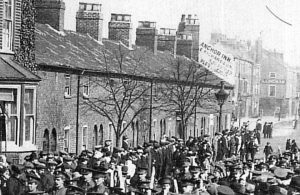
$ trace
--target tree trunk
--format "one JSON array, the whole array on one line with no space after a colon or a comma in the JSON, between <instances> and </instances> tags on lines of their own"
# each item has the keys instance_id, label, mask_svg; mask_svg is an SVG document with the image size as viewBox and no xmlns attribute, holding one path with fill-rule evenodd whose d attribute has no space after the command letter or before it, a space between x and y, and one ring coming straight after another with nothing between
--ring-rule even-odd
<instances>
[{"instance_id":1,"label":"tree trunk","mask_svg":"<svg viewBox=\"0 0 300 195\"><path fill-rule=\"evenodd\" d=\"M120 147L121 143L120 142L121 138L120 140L121 136L120 133L117 133L116 138L116 147Z\"/></svg>"}]
</instances>

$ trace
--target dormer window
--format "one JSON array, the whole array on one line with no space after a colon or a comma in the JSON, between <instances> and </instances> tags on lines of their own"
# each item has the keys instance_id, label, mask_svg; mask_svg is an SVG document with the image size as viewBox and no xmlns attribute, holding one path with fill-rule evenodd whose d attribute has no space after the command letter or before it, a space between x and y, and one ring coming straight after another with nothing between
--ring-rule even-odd
<instances>
[{"instance_id":1,"label":"dormer window","mask_svg":"<svg viewBox=\"0 0 300 195\"><path fill-rule=\"evenodd\" d=\"M13 31L13 0L4 0L3 15L3 22L2 41L2 46L3 50L13 51L12 50Z\"/></svg>"}]
</instances>

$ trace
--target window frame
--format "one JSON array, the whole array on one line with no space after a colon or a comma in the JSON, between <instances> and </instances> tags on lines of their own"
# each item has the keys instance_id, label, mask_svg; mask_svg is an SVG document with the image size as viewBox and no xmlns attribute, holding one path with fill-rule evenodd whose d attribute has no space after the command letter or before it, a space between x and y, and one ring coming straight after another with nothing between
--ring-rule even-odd
<instances>
[{"instance_id":1,"label":"window frame","mask_svg":"<svg viewBox=\"0 0 300 195\"><path fill-rule=\"evenodd\" d=\"M276 72L269 72L269 78L276 79L277 75L276 76ZM274 74L274 76L270 76L273 75Z\"/></svg>"},{"instance_id":2,"label":"window frame","mask_svg":"<svg viewBox=\"0 0 300 195\"><path fill-rule=\"evenodd\" d=\"M276 97L276 91L277 93L276 89L276 85L269 85L268 88L268 96L271 97ZM274 87L274 96L271 96L270 92L271 94L271 87Z\"/></svg>"},{"instance_id":3,"label":"window frame","mask_svg":"<svg viewBox=\"0 0 300 195\"><path fill-rule=\"evenodd\" d=\"M71 75L69 74L65 74L65 82L64 93L64 97L67 98L71 98Z\"/></svg>"},{"instance_id":4,"label":"window frame","mask_svg":"<svg viewBox=\"0 0 300 195\"><path fill-rule=\"evenodd\" d=\"M63 147L64 151L69 152L70 148L70 126L66 126L64 129L64 140ZM66 134L67 132L67 136L66 138Z\"/></svg>"},{"instance_id":5,"label":"window frame","mask_svg":"<svg viewBox=\"0 0 300 195\"><path fill-rule=\"evenodd\" d=\"M88 99L90 94L90 79L88 76L87 80L83 85L83 98ZM85 90L86 89L88 90Z\"/></svg>"},{"instance_id":6,"label":"window frame","mask_svg":"<svg viewBox=\"0 0 300 195\"><path fill-rule=\"evenodd\" d=\"M26 112L25 105L25 101L24 104L24 136L23 134L24 139L24 143L26 142L30 142L34 144L35 142L35 131L36 113L36 87L34 86L27 86L25 87L25 91L28 90L33 90L33 94L32 107L32 113L28 114ZM29 139L30 140L26 140L26 117L32 117L33 119L32 123L29 124L33 126L31 128L30 126ZM25 97L25 94L24 95Z\"/></svg>"},{"instance_id":7,"label":"window frame","mask_svg":"<svg viewBox=\"0 0 300 195\"><path fill-rule=\"evenodd\" d=\"M20 123L21 115L20 111L21 107L20 108L21 98L21 86L17 85L0 85L0 88L16 90L17 91L16 100L16 113L13 113L12 115L12 105L9 101L5 106L6 111L7 109L6 122L7 120L6 127L6 142L14 145L18 145L19 143ZM14 135L14 140L12 140L8 137L11 137L11 128L12 122L11 124L12 118L13 117L17 118L17 120ZM1 141L0 143L1 145Z\"/></svg>"},{"instance_id":8,"label":"window frame","mask_svg":"<svg viewBox=\"0 0 300 195\"><path fill-rule=\"evenodd\" d=\"M2 49L3 51L12 52L13 50L13 43L14 29L14 25L15 5L15 0L11 0L11 1L10 10L11 8L10 14L11 18L7 18L6 15L6 7L7 9L6 2L7 4L10 0L4 0L3 3L3 11L2 36ZM4 26L7 21L9 25L9 27L8 28L4 28ZM5 30L8 29L7 33L6 34ZM6 38L5 34L6 36L7 34L7 40Z\"/></svg>"},{"instance_id":9,"label":"window frame","mask_svg":"<svg viewBox=\"0 0 300 195\"><path fill-rule=\"evenodd\" d=\"M88 148L88 125L83 125L82 128L82 149L85 150ZM85 136L84 135L84 129L86 129Z\"/></svg>"}]
</instances>

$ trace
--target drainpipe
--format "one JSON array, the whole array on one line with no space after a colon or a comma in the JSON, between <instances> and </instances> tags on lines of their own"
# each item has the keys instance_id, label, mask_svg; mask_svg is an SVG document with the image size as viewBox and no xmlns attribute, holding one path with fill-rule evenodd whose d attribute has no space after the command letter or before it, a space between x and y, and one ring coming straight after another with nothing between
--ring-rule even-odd
<instances>
[{"instance_id":1,"label":"drainpipe","mask_svg":"<svg viewBox=\"0 0 300 195\"><path fill-rule=\"evenodd\" d=\"M79 149L79 103L80 87L80 83L81 75L78 75L77 78L77 94L76 99L77 97L76 108L76 155L78 155ZM83 75L83 72L82 73Z\"/></svg>"},{"instance_id":2,"label":"drainpipe","mask_svg":"<svg viewBox=\"0 0 300 195\"><path fill-rule=\"evenodd\" d=\"M149 141L151 140L152 134L152 105L153 91L153 80L151 80L150 91L150 110L149 115L150 113L149 122L150 120L149 125Z\"/></svg>"}]
</instances>

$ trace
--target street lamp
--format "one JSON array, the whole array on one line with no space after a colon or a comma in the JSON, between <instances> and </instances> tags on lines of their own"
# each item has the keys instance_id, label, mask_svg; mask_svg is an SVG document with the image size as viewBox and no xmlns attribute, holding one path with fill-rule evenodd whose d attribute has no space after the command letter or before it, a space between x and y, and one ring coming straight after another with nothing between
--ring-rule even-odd
<instances>
[{"instance_id":1,"label":"street lamp","mask_svg":"<svg viewBox=\"0 0 300 195\"><path fill-rule=\"evenodd\" d=\"M238 118L239 122L239 129L241 127L241 123L242 109L242 105L243 101L240 93L238 96L238 108L239 120Z\"/></svg>"},{"instance_id":2,"label":"street lamp","mask_svg":"<svg viewBox=\"0 0 300 195\"><path fill-rule=\"evenodd\" d=\"M229 95L229 93L224 90L224 81L221 81L221 88L215 95L218 102L219 107L220 105L219 116L219 132L221 132L222 116L222 107L224 104Z\"/></svg>"}]
</instances>

